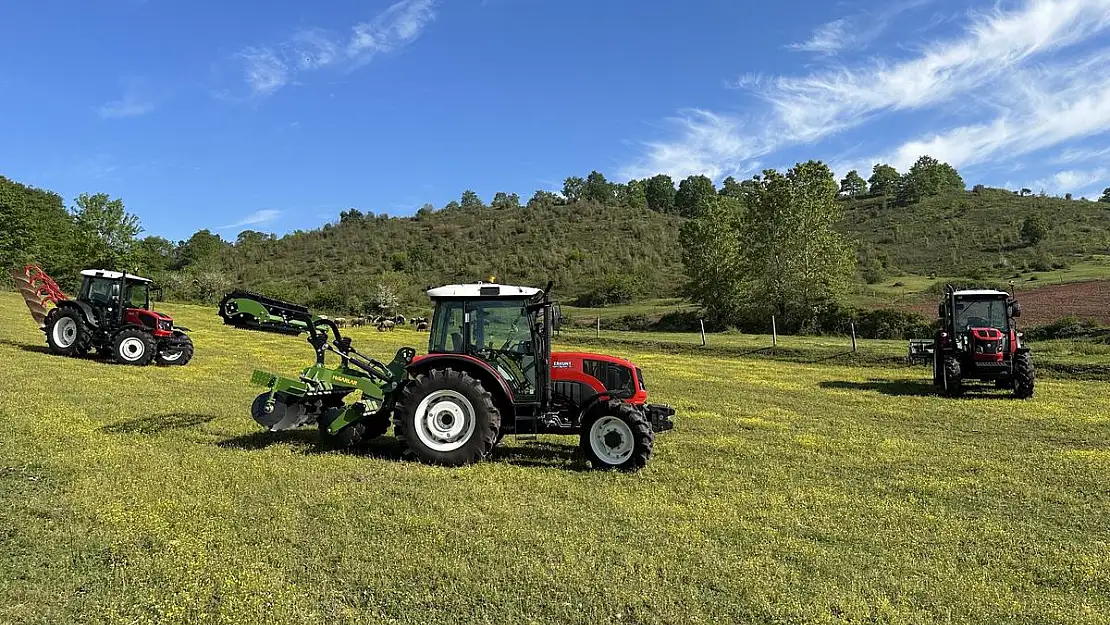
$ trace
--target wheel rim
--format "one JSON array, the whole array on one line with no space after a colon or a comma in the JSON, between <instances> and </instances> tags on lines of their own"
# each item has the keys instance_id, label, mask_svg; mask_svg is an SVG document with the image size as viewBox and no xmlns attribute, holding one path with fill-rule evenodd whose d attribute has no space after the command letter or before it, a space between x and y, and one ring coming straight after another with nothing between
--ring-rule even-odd
<instances>
[{"instance_id":1,"label":"wheel rim","mask_svg":"<svg viewBox=\"0 0 1110 625\"><path fill-rule=\"evenodd\" d=\"M71 317L61 317L54 326L53 331L53 340L58 347L67 348L73 345L76 340L78 331L76 322Z\"/></svg>"},{"instance_id":2,"label":"wheel rim","mask_svg":"<svg viewBox=\"0 0 1110 625\"><path fill-rule=\"evenodd\" d=\"M126 337L120 344L118 350L120 357L129 362L133 362L142 358L146 350L146 345L139 337Z\"/></svg>"},{"instance_id":3,"label":"wheel rim","mask_svg":"<svg viewBox=\"0 0 1110 625\"><path fill-rule=\"evenodd\" d=\"M603 462L610 465L618 465L628 460L631 456L634 449L634 438L630 426L622 420L613 416L604 416L591 426L589 439L591 448L595 455Z\"/></svg>"},{"instance_id":4,"label":"wheel rim","mask_svg":"<svg viewBox=\"0 0 1110 625\"><path fill-rule=\"evenodd\" d=\"M451 390L439 390L431 393L418 404L415 415L416 433L423 444L436 451L449 452L458 449L468 442L474 433L476 425L475 412L472 403L459 392Z\"/></svg>"},{"instance_id":5,"label":"wheel rim","mask_svg":"<svg viewBox=\"0 0 1110 625\"><path fill-rule=\"evenodd\" d=\"M161 354L161 359L166 362L175 362L181 358L184 352L182 351L172 351Z\"/></svg>"}]
</instances>

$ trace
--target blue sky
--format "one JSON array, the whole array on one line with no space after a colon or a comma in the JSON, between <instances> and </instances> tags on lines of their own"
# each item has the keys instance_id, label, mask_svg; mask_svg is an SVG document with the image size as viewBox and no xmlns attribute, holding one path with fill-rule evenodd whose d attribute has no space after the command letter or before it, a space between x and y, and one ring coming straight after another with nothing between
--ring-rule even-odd
<instances>
[{"instance_id":1,"label":"blue sky","mask_svg":"<svg viewBox=\"0 0 1110 625\"><path fill-rule=\"evenodd\" d=\"M535 189L558 190L564 177L599 169L617 181L656 173L746 176L814 157L828 162L839 176L882 160L903 170L924 152L958 166L967 181L1094 197L1110 182L1110 0L1030 0L978 3L944 0L896 0L881 3L812 1L759 4L730 0L401 0L269 1L13 0L0 7L0 174L61 193L69 203L81 191L121 196L149 233L180 240L202 227L232 239L245 227L280 233L319 226L349 207L404 216L428 201L439 207L470 187L488 200L497 191L517 192L526 200Z\"/></svg>"}]
</instances>

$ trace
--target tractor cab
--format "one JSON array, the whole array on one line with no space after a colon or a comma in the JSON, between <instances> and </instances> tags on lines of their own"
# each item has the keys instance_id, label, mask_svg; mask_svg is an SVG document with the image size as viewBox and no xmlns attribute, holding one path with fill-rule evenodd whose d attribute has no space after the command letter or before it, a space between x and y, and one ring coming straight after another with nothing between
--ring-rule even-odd
<instances>
[{"instance_id":1,"label":"tractor cab","mask_svg":"<svg viewBox=\"0 0 1110 625\"><path fill-rule=\"evenodd\" d=\"M85 270L81 272L83 279L77 300L89 306L93 314L100 323L110 323L116 320L149 326L158 335L169 332L172 326L172 318L152 311L150 303L150 279L120 272L103 270Z\"/></svg>"}]
</instances>

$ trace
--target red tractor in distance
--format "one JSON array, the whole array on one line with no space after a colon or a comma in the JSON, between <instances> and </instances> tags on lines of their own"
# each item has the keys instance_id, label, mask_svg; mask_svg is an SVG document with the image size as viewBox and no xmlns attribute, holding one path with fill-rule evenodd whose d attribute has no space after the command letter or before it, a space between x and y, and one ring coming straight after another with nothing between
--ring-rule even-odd
<instances>
[{"instance_id":1,"label":"red tractor in distance","mask_svg":"<svg viewBox=\"0 0 1110 625\"><path fill-rule=\"evenodd\" d=\"M118 363L130 365L146 365L153 361L161 365L185 365L191 360L194 350L187 328L174 327L172 318L150 309L150 279L115 271L84 270L81 288L77 299L49 298L55 305L46 315L42 322L49 350L54 354L81 357L94 348L98 354L111 354ZM37 311L32 307L33 316Z\"/></svg>"},{"instance_id":2,"label":"red tractor in distance","mask_svg":"<svg viewBox=\"0 0 1110 625\"><path fill-rule=\"evenodd\" d=\"M611 356L588 353L551 351L552 330L559 322L558 309L548 297L551 284L545 289L484 283L442 286L426 292L435 304L427 355L414 358L407 368L408 375L393 412L394 432L409 453L426 462L450 465L468 464L485 458L505 434L578 434L581 449L593 468L635 471L644 467L652 456L655 433L672 429L674 410L669 405L649 404L642 371L629 361Z\"/></svg>"}]
</instances>

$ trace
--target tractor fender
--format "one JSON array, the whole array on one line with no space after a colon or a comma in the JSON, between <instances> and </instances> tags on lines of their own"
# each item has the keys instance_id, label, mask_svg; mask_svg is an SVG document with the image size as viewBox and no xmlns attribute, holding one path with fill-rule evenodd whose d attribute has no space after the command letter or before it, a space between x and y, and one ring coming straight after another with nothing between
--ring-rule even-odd
<instances>
[{"instance_id":1,"label":"tractor fender","mask_svg":"<svg viewBox=\"0 0 1110 625\"><path fill-rule=\"evenodd\" d=\"M87 303L75 300L62 300L55 305L59 309L73 309L78 311L81 315L85 323L94 328L99 328L99 324L91 307Z\"/></svg>"},{"instance_id":2,"label":"tractor fender","mask_svg":"<svg viewBox=\"0 0 1110 625\"><path fill-rule=\"evenodd\" d=\"M423 374L430 370L449 367L453 369L466 372L479 379L493 397L494 403L502 413L503 424L507 419L510 424L515 417L514 400L512 392L506 380L494 369L482 360L464 354L433 354L416 358L406 369L411 376Z\"/></svg>"}]
</instances>

